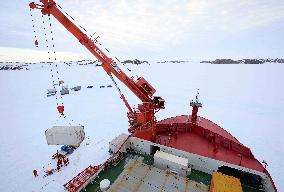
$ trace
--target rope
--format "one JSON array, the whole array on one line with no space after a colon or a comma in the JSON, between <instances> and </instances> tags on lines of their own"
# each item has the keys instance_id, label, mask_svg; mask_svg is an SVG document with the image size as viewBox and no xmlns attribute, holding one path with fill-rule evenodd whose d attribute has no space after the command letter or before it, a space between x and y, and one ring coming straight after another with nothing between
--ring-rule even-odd
<instances>
[{"instance_id":1,"label":"rope","mask_svg":"<svg viewBox=\"0 0 284 192\"><path fill-rule=\"evenodd\" d=\"M47 49L48 57L48 61L50 68L51 75L52 79L53 87L56 91L56 80L59 84L60 77L59 79L59 73L57 59L56 55L54 39L53 35L51 19L50 15L48 15L48 24L45 20L44 15L42 15L43 32L44 32L45 45ZM30 13L32 20L32 24L35 42L37 41L38 37L36 33L34 21L31 7L30 9ZM59 101L58 92L56 92L55 96L56 102L56 106L58 107L60 102ZM65 115L60 115L57 119L55 123L57 123L60 118L62 118L66 119L68 117ZM61 103L61 105L64 105L62 95L60 95ZM69 125L71 125L71 123L75 123L73 119L70 119ZM50 31L48 32L46 31L48 30L46 26L47 24L50 29ZM55 71L53 68L53 63L55 63ZM51 33L50 34L50 39L48 38L48 33ZM48 44L51 43L51 46ZM57 78L55 77L57 74ZM82 126L81 124L78 125Z\"/></svg>"},{"instance_id":2,"label":"rope","mask_svg":"<svg viewBox=\"0 0 284 192\"><path fill-rule=\"evenodd\" d=\"M54 40L52 28L51 18L49 14L48 16L49 25L50 29L51 41L53 50L51 51L53 52L55 65L57 77L57 78L58 83L60 79L59 77L59 73L57 60L56 55ZM61 104L64 105L63 100L62 94L61 96L60 94ZM54 80L53 83L54 85ZM57 105L58 107L58 104Z\"/></svg>"},{"instance_id":3,"label":"rope","mask_svg":"<svg viewBox=\"0 0 284 192\"><path fill-rule=\"evenodd\" d=\"M57 78L58 83L60 79L59 77L59 73L57 60L56 56L55 45L54 40L55 42L53 35L51 19L50 15L48 15L48 18L50 30L51 39L52 47L53 50L52 51L54 58L55 65L57 77ZM61 94L60 93L61 105L64 105L63 98ZM67 119L67 116L65 112L64 115L60 115L59 118L64 117L62 118ZM71 125L71 123L74 123L74 120L70 118L69 118L70 120L69 125ZM53 80L53 84L55 88L55 81ZM58 101L57 103L57 107L59 105ZM54 79L54 77L53 73L52 76ZM51 71L52 72L52 68ZM51 67L51 64L50 65Z\"/></svg>"},{"instance_id":4,"label":"rope","mask_svg":"<svg viewBox=\"0 0 284 192\"><path fill-rule=\"evenodd\" d=\"M79 126L83 126L81 124L77 122L77 123L72 119L69 117L69 118L65 115L60 115L56 120L54 124L57 124L61 118L66 119L68 123L68 121L70 122L68 124L71 126L73 123L73 125L78 124Z\"/></svg>"},{"instance_id":5,"label":"rope","mask_svg":"<svg viewBox=\"0 0 284 192\"><path fill-rule=\"evenodd\" d=\"M121 97L122 93L116 82L111 74L108 74L116 88L120 95Z\"/></svg>"},{"instance_id":6,"label":"rope","mask_svg":"<svg viewBox=\"0 0 284 192\"><path fill-rule=\"evenodd\" d=\"M48 56L48 58L51 74L53 84L53 88L56 89L55 84L55 75L54 75L52 63L54 63L51 60L51 54L48 38L46 30L47 32L47 30L45 26L44 16L42 14L42 20L43 18L42 22L44 26L43 28L44 32L45 40ZM56 101L56 105L58 108L59 104L58 93L56 91L55 97ZM58 75L58 70L56 71L57 73ZM54 47L54 43L52 46ZM52 30L51 33L52 35ZM53 41L53 36L52 39ZM56 57L55 60L56 62ZM57 68L57 63L56 66ZM55 51L54 52L55 54ZM59 80L59 77L58 78Z\"/></svg>"},{"instance_id":7,"label":"rope","mask_svg":"<svg viewBox=\"0 0 284 192\"><path fill-rule=\"evenodd\" d=\"M37 38L35 27L34 20L32 12L32 10L30 7L30 13L32 24L34 36L34 42L37 42L38 36ZM38 47L37 45L36 47Z\"/></svg>"}]
</instances>

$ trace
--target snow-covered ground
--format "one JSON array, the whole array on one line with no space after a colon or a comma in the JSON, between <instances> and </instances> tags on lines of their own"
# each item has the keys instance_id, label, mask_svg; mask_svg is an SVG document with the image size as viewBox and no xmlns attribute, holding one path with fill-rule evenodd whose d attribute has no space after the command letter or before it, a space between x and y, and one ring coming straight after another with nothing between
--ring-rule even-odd
<instances>
[{"instance_id":1,"label":"snow-covered ground","mask_svg":"<svg viewBox=\"0 0 284 192\"><path fill-rule=\"evenodd\" d=\"M0 71L0 117L1 121L0 134L0 183L0 191L64 191L63 184L71 179L78 173L88 166L102 163L108 156L108 142L114 137L123 132L127 132L127 126L126 109L119 97L114 87L101 89L98 86L111 84L111 80L100 67L93 65L83 66L73 65L69 66L61 64L59 68L60 77L70 86L82 85L82 90L78 92L73 92L63 97L67 119L58 118L55 97L46 97L46 88L52 88L52 80L49 65L31 65L31 70L9 71ZM189 101L194 97L198 88L204 105L200 112L201 115L215 122L231 133L243 143L252 149L255 156L260 160L267 160L269 169L279 191L284 190L283 178L284 174L284 146L282 121L284 112L284 103L283 78L284 65L277 64L257 65L219 65L201 64L197 62L176 64L160 64L154 63L150 65L131 66L131 75L142 74L157 90L157 95L163 96L166 101L166 109L158 113L158 120L171 116L190 113ZM51 176L43 178L43 167L55 167L55 161L51 160L52 156L60 146L48 146L45 140L44 131L54 125L65 125L71 122L74 125L83 124L85 128L87 138L78 149L69 157L70 163L69 167L64 167L62 171ZM139 102L126 88L119 83L123 91L132 105ZM39 170L39 177L34 178L32 172L35 169ZM94 85L93 89L87 89L87 85Z\"/></svg>"}]
</instances>

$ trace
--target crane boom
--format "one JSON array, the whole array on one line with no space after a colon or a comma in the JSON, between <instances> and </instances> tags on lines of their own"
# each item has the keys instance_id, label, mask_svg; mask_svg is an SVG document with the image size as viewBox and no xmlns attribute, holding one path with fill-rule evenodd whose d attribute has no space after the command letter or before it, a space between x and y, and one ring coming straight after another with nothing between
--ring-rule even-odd
<instances>
[{"instance_id":1,"label":"crane boom","mask_svg":"<svg viewBox=\"0 0 284 192\"><path fill-rule=\"evenodd\" d=\"M105 54L96 44L96 40L93 40L89 37L67 17L62 12L57 6L54 0L40 0L41 4L37 4L32 1L29 5L31 9L40 9L43 15L53 15L71 34L77 38L79 42L89 50L102 64L103 68L109 76L113 79L112 74L128 87L143 103L138 105L138 109L133 111L127 101L124 95L119 91L121 99L122 99L129 111L127 115L129 120L130 125L129 132L134 133L135 136L148 140L152 140L155 135L156 121L154 114L160 109L164 109L164 101L161 97L153 96L156 91L142 76L137 79L135 81L133 77L129 77L117 66L116 62Z\"/></svg>"}]
</instances>

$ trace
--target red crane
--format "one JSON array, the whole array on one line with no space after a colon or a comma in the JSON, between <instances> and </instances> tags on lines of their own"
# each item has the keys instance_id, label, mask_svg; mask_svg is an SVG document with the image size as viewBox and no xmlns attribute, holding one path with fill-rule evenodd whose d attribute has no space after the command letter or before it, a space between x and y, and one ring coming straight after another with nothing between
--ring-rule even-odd
<instances>
[{"instance_id":1,"label":"red crane","mask_svg":"<svg viewBox=\"0 0 284 192\"><path fill-rule=\"evenodd\" d=\"M96 42L89 37L67 17L61 11L54 0L40 0L41 4L37 4L32 1L29 5L31 9L40 9L43 15L52 15L73 35L78 39L80 43L84 46L102 63L102 67L110 77L114 83L119 93L121 98L128 109L129 110L127 114L129 121L129 132L133 134L137 137L148 140L153 140L156 133L156 122L155 113L161 109L166 108L164 107L165 101L161 97L152 95L157 91L142 77L138 77L135 81L133 77L129 77L119 68L114 60L106 55L96 44ZM139 104L137 109L132 109L124 96L115 82L113 75L115 76L131 90L142 102L142 104Z\"/></svg>"}]
</instances>

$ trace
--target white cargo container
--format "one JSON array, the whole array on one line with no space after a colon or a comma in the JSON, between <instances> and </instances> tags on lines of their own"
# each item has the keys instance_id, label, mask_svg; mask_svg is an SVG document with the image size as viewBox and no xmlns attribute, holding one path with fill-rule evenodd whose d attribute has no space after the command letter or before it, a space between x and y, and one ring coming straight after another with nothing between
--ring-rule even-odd
<instances>
[{"instance_id":1,"label":"white cargo container","mask_svg":"<svg viewBox=\"0 0 284 192\"><path fill-rule=\"evenodd\" d=\"M61 90L60 91L61 95L64 95L69 94L69 90L67 89L63 89Z\"/></svg>"},{"instance_id":2,"label":"white cargo container","mask_svg":"<svg viewBox=\"0 0 284 192\"><path fill-rule=\"evenodd\" d=\"M54 88L50 88L52 89L47 89L47 94L49 94L56 93L56 89Z\"/></svg>"},{"instance_id":3,"label":"white cargo container","mask_svg":"<svg viewBox=\"0 0 284 192\"><path fill-rule=\"evenodd\" d=\"M190 174L191 169L189 168L188 167L188 159L184 158L174 155L160 151L156 151L156 152L154 155L154 166L158 167L158 168L171 171L173 173L184 177Z\"/></svg>"},{"instance_id":4,"label":"white cargo container","mask_svg":"<svg viewBox=\"0 0 284 192\"><path fill-rule=\"evenodd\" d=\"M81 86L76 86L70 89L73 89L71 90L77 91L81 90Z\"/></svg>"},{"instance_id":5,"label":"white cargo container","mask_svg":"<svg viewBox=\"0 0 284 192\"><path fill-rule=\"evenodd\" d=\"M109 144L109 152L112 153L116 153L118 150L125 151L125 147L121 147L126 140L127 140L128 136L128 135L124 133L120 135L113 139Z\"/></svg>"},{"instance_id":6,"label":"white cargo container","mask_svg":"<svg viewBox=\"0 0 284 192\"><path fill-rule=\"evenodd\" d=\"M54 126L51 128L46 130L45 133L46 138L48 146L49 145L70 145L79 146L85 138L84 126Z\"/></svg>"}]
</instances>

